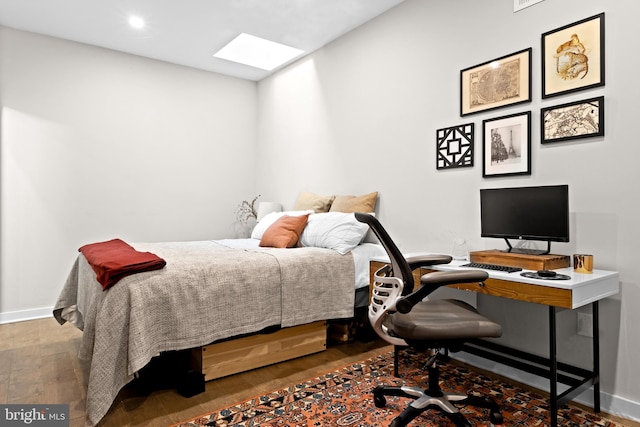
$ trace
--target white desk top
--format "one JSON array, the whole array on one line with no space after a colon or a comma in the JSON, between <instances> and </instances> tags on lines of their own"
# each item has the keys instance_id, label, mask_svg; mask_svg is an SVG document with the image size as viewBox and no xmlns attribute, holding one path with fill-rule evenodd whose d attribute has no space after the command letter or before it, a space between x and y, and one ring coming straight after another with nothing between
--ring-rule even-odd
<instances>
[{"instance_id":1,"label":"white desk top","mask_svg":"<svg viewBox=\"0 0 640 427\"><path fill-rule=\"evenodd\" d=\"M571 278L567 280L545 280L521 276L521 272L532 272L536 270L526 270L510 273L492 270L485 270L489 275L490 279L524 283L558 289L570 290L572 297L572 308L576 308L619 293L620 284L618 272L594 269L592 274L585 274L575 273L572 267L553 270L560 274L566 275ZM453 261L448 264L435 265L428 268L440 271L458 271L470 268L460 266L467 263L469 261ZM389 262L389 258L385 256L372 258L371 260L385 263ZM405 255L409 257L420 254L412 253Z\"/></svg>"}]
</instances>

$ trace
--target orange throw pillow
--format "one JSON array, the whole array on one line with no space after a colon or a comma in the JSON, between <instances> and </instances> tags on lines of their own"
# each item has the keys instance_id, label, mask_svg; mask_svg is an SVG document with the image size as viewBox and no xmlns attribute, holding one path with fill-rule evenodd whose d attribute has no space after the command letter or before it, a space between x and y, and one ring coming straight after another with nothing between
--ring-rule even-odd
<instances>
[{"instance_id":1,"label":"orange throw pillow","mask_svg":"<svg viewBox=\"0 0 640 427\"><path fill-rule=\"evenodd\" d=\"M298 242L299 238L307 223L309 214L306 215L294 216L285 215L277 220L265 231L259 244L262 247L289 248L296 246Z\"/></svg>"}]
</instances>

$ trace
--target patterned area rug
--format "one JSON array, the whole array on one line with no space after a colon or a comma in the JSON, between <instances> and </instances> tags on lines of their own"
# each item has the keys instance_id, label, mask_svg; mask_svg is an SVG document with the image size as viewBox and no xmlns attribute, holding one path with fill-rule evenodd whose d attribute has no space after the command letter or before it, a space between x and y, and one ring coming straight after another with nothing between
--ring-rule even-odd
<instances>
[{"instance_id":1,"label":"patterned area rug","mask_svg":"<svg viewBox=\"0 0 640 427\"><path fill-rule=\"evenodd\" d=\"M398 397L386 397L387 405L383 408L375 408L371 391L376 385L404 385L424 387L427 383L426 371L422 371L425 358L410 351L403 351L400 358L400 378L393 377L393 353L389 352L321 376L175 425L182 427L214 426L219 427L247 427L251 426L270 427L298 426L312 427L335 426L371 427L387 426L409 403L409 399ZM442 389L451 392L491 395L501 406L505 426L549 426L548 404L546 398L541 394L513 386L496 378L480 374L457 362L453 361L445 363L440 362ZM558 424L562 426L620 426L607 419L570 405L558 411ZM453 426L450 420L435 410L429 410L414 420L409 426ZM461 406L460 410L474 426L490 426L487 410Z\"/></svg>"}]
</instances>

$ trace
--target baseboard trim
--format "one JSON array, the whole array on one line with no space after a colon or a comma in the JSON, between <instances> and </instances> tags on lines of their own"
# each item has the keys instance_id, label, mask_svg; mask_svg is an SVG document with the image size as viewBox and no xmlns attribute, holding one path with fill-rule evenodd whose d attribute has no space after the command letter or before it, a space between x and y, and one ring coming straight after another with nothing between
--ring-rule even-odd
<instances>
[{"instance_id":1,"label":"baseboard trim","mask_svg":"<svg viewBox=\"0 0 640 427\"><path fill-rule=\"evenodd\" d=\"M19 322L31 320L40 319L48 317L52 317L53 307L45 307L47 308L42 308L19 311L7 312L0 312L0 324L14 323Z\"/></svg>"},{"instance_id":2,"label":"baseboard trim","mask_svg":"<svg viewBox=\"0 0 640 427\"><path fill-rule=\"evenodd\" d=\"M467 353L459 352L460 353L450 354L452 358L487 371L493 372L521 383L549 393L549 383L547 379L517 369L509 366L505 365ZM601 390L600 402L601 410L612 415L635 421L640 421L640 403L628 400L628 399L605 392ZM574 400L579 403L593 408L593 389L590 388L581 394ZM559 392L564 391L565 387L559 384Z\"/></svg>"}]
</instances>

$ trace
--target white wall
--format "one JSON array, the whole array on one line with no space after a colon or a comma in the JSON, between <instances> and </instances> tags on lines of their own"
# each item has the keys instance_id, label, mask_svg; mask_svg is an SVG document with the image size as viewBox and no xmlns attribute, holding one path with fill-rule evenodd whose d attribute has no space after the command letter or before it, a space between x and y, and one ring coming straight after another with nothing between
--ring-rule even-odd
<instances>
[{"instance_id":1,"label":"white wall","mask_svg":"<svg viewBox=\"0 0 640 427\"><path fill-rule=\"evenodd\" d=\"M633 0L548 0L514 14L512 2L501 0L460 0L440 1L410 0L258 84L259 102L258 148L261 159L256 179L285 202L292 201L300 189L325 194L363 194L370 191L380 191L379 217L404 251L449 251L455 236L466 238L471 250L504 247L504 241L479 238L479 188L569 183L572 232L571 243L551 245L554 252L568 254L576 252L594 253L596 268L620 271L621 294L600 303L603 407L612 412L640 419L640 368L635 360L640 352L640 340L634 326L640 324L640 273L635 262L639 237L640 202L635 184L640 181L640 150L635 123L640 90L634 79L640 60L631 48L638 7ZM606 87L541 101L540 34L605 11L606 15ZM533 94L531 103L460 118L459 113L459 78L461 70L532 46L533 50ZM482 178L481 120L528 110L532 111L532 174L524 177ZM606 98L606 136L572 143L540 144L540 108L600 95ZM479 309L505 326L504 342L544 355L546 351L547 308L539 306L488 297L479 298ZM438 171L435 162L435 137L437 129L470 122L476 123L476 151L474 168ZM576 335L576 312L561 312L559 357L589 367L590 339Z\"/></svg>"},{"instance_id":2,"label":"white wall","mask_svg":"<svg viewBox=\"0 0 640 427\"><path fill-rule=\"evenodd\" d=\"M256 83L80 44L0 27L0 142L1 200L0 221L0 322L42 314L49 315L80 246L86 243L120 237L127 241L189 240L232 237L236 206L243 200L255 196L253 166L256 137Z\"/></svg>"},{"instance_id":3,"label":"white wall","mask_svg":"<svg viewBox=\"0 0 640 427\"><path fill-rule=\"evenodd\" d=\"M640 63L633 49L636 3L631 0L547 0L513 15L511 2L500 0L408 1L258 84L61 40L0 27L0 323L36 314L49 315L80 244L119 236L130 241L177 240L230 237L236 204L257 194L290 206L301 189L324 194L359 194L380 191L379 216L404 251L448 251L455 236L465 237L471 250L499 247L504 242L479 238L478 189L489 187L568 183L571 189L572 243L552 246L558 253L593 252L596 268L618 270L621 278L621 294L601 303L603 408L640 419L640 369L633 356L640 353L640 341L634 327L640 323L640 274L635 265L640 203L635 185L640 177L635 122L640 89L634 77ZM606 11L606 87L543 101L540 96L540 33ZM533 46L533 103L459 118L459 70ZM531 177L482 179L479 129L483 119L528 110L533 112ZM606 136L581 142L539 145L539 108L598 95L606 96ZM505 342L543 353L546 347L544 307L480 297L480 308L505 326ZM470 122L476 123L476 167L438 172L435 167L435 129ZM561 355L588 365L588 340L575 334L575 312L560 314ZM524 326L512 321L524 318Z\"/></svg>"}]
</instances>

